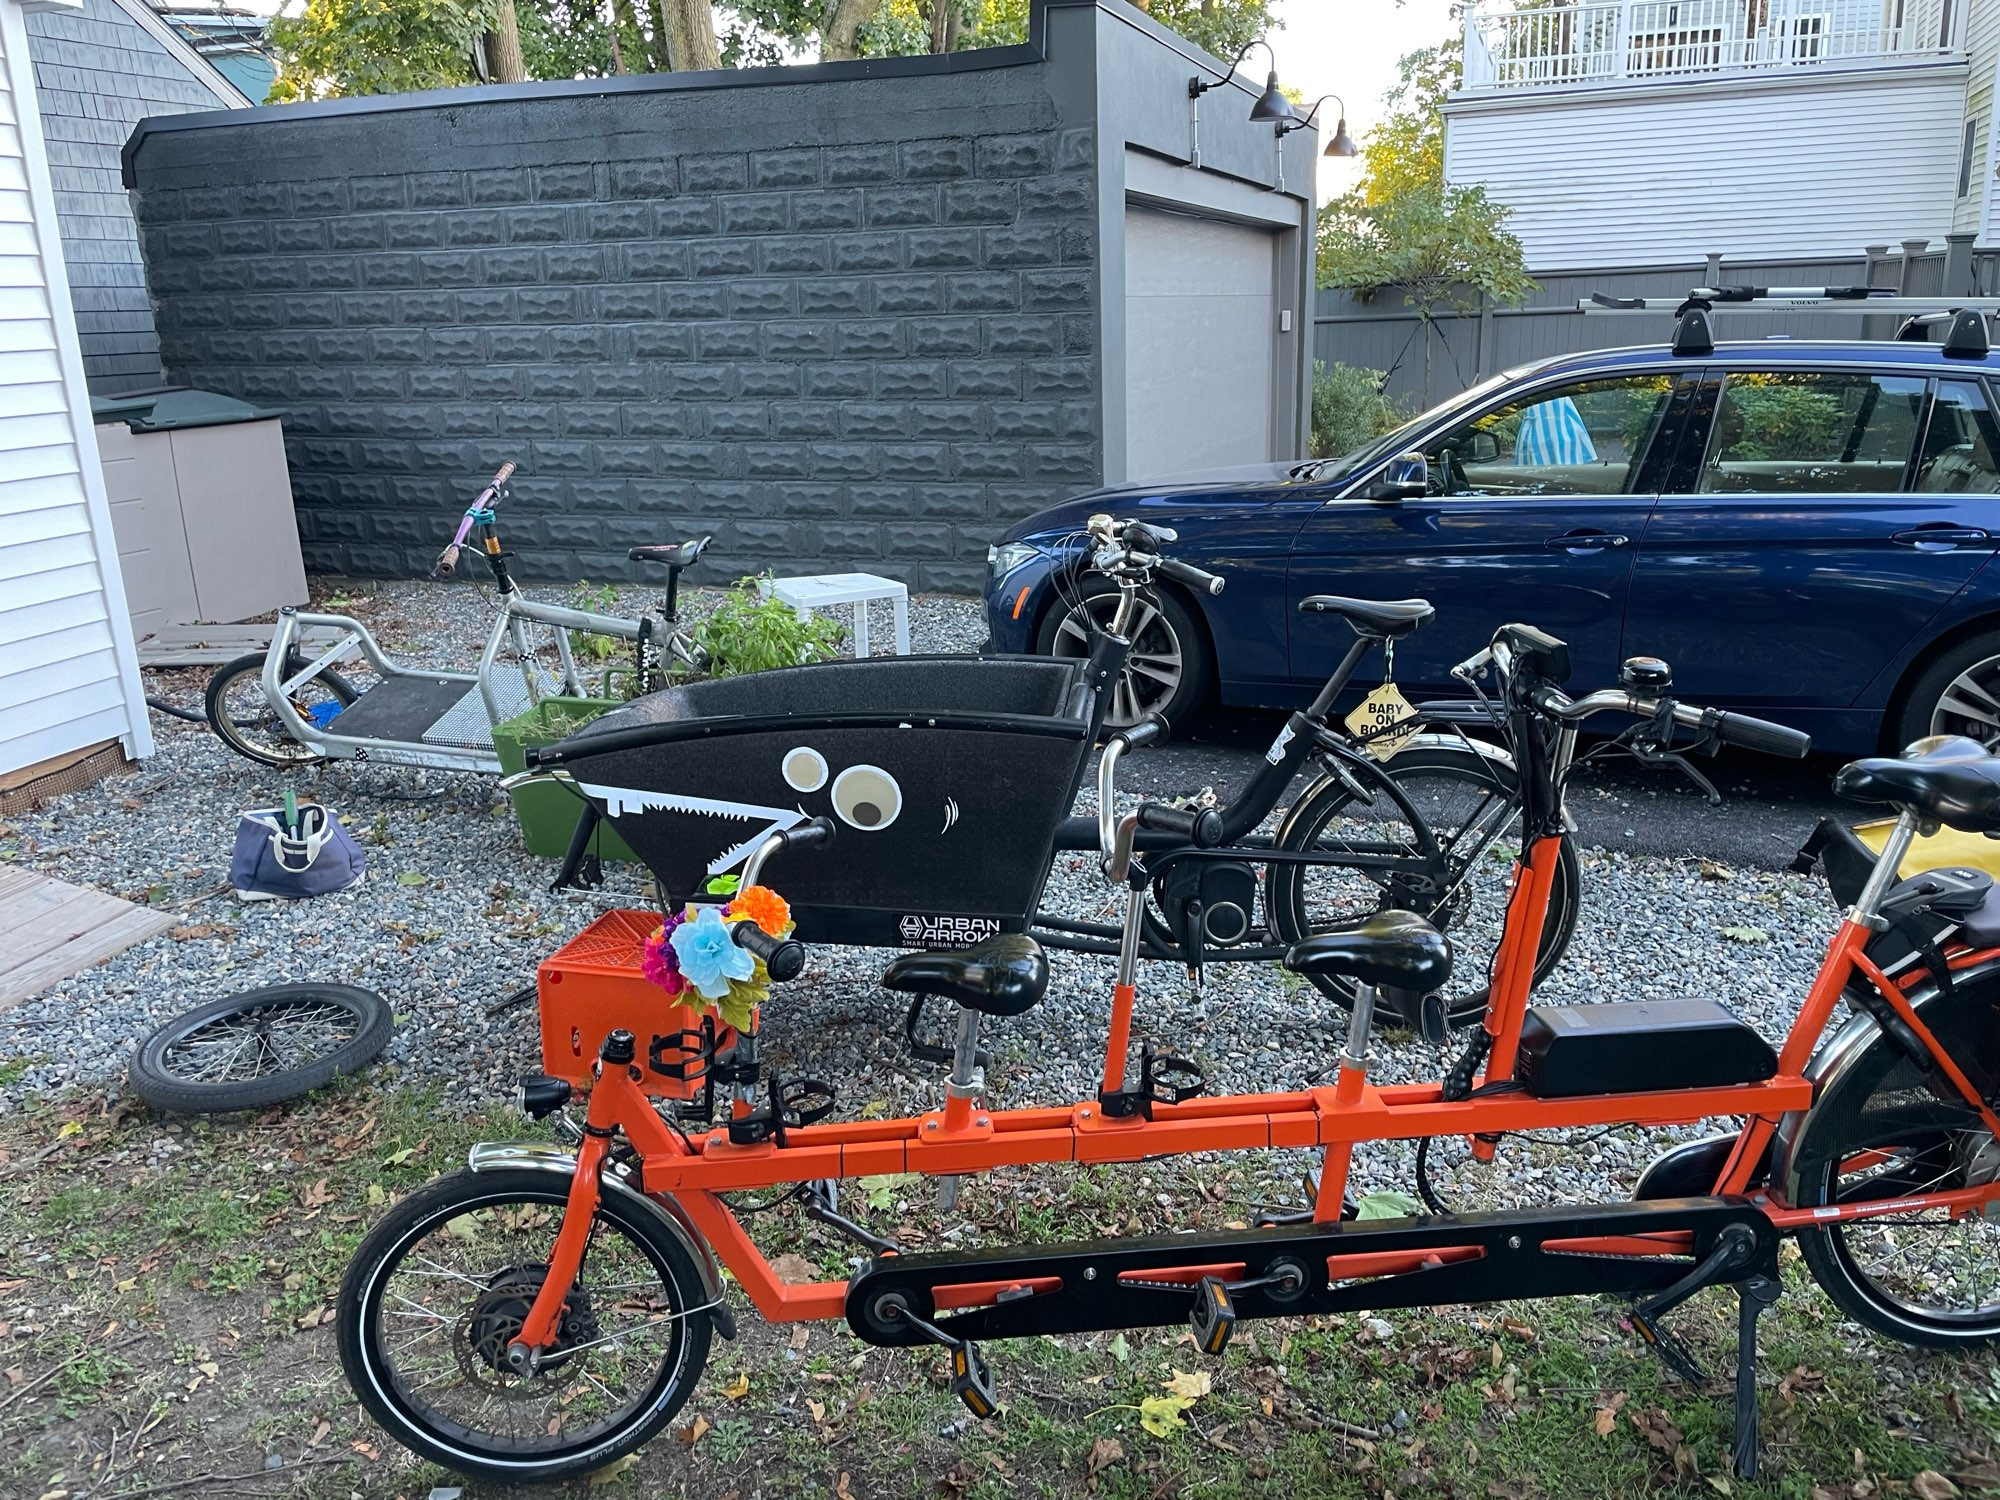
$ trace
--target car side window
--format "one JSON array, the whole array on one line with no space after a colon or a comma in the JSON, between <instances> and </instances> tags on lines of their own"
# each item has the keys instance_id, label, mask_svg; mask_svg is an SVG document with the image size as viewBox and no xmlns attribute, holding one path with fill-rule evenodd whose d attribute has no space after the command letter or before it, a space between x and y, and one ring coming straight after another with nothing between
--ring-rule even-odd
<instances>
[{"instance_id":1,"label":"car side window","mask_svg":"<svg viewBox=\"0 0 2000 1500\"><path fill-rule=\"evenodd\" d=\"M1444 496L1564 496L1625 494L1631 492L1645 454L1671 405L1673 381L1667 374L1647 374L1595 380L1543 392L1490 410L1434 440L1426 448L1431 493Z\"/></svg>"},{"instance_id":2,"label":"car side window","mask_svg":"<svg viewBox=\"0 0 2000 1500\"><path fill-rule=\"evenodd\" d=\"M1940 381L1919 461L1914 487L1918 492L1977 493L2000 493L2000 432L1982 389L1975 381Z\"/></svg>"},{"instance_id":3,"label":"car side window","mask_svg":"<svg viewBox=\"0 0 2000 1500\"><path fill-rule=\"evenodd\" d=\"M1921 377L1873 376L1859 372L1737 372L1727 374L1700 474L1699 492L1715 494L1899 493L1922 420L1928 383Z\"/></svg>"}]
</instances>

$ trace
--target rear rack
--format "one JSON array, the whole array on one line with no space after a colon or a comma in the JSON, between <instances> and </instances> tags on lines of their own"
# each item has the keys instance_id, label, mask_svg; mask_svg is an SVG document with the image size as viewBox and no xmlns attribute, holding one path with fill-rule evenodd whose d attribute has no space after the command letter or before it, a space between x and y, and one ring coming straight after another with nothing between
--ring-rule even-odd
<instances>
[{"instance_id":1,"label":"rear rack","mask_svg":"<svg viewBox=\"0 0 2000 1500\"><path fill-rule=\"evenodd\" d=\"M2000 316L2000 298L1909 297L1892 289L1866 286L1764 287L1741 285L1693 288L1685 297L1611 297L1597 292L1576 304L1584 314L1619 315L1672 312L1677 318L1671 352L1697 358L1714 352L1714 339L1710 317L1719 303L1766 315L1799 313L1861 315L1904 315L1894 336L1897 341L1927 341L1931 328L1944 326L1943 353L1951 357L1984 359L1992 351L1986 320Z\"/></svg>"}]
</instances>

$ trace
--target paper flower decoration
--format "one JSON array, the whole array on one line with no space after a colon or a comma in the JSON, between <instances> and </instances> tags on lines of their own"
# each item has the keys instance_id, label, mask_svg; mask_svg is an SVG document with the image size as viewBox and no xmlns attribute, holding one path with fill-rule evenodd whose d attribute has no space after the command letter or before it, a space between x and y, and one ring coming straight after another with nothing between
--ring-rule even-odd
<instances>
[{"instance_id":1,"label":"paper flower decoration","mask_svg":"<svg viewBox=\"0 0 2000 1500\"><path fill-rule=\"evenodd\" d=\"M727 906L727 915L753 920L761 930L773 937L783 937L793 925L788 903L769 887L758 885L741 891Z\"/></svg>"},{"instance_id":2,"label":"paper flower decoration","mask_svg":"<svg viewBox=\"0 0 2000 1500\"><path fill-rule=\"evenodd\" d=\"M670 940L671 936L686 920L684 913L676 912L665 918L662 924L644 942L641 958L641 968L645 977L658 985L670 996L678 996L688 988Z\"/></svg>"},{"instance_id":3,"label":"paper flower decoration","mask_svg":"<svg viewBox=\"0 0 2000 1500\"><path fill-rule=\"evenodd\" d=\"M702 905L696 914L676 927L667 940L677 958L681 977L709 1001L721 1001L731 994L730 980L745 981L752 979L756 968L752 954L737 945L718 907Z\"/></svg>"}]
</instances>

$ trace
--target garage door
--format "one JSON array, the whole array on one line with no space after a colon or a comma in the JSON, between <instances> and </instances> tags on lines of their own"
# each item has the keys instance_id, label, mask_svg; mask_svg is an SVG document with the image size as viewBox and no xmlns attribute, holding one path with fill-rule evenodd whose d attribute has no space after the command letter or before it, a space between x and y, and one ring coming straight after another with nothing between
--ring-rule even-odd
<instances>
[{"instance_id":1,"label":"garage door","mask_svg":"<svg viewBox=\"0 0 2000 1500\"><path fill-rule=\"evenodd\" d=\"M1128 475L1132 479L1272 459L1273 407L1277 330L1274 284L1275 233L1218 220L1174 214L1132 205L1125 215Z\"/></svg>"}]
</instances>

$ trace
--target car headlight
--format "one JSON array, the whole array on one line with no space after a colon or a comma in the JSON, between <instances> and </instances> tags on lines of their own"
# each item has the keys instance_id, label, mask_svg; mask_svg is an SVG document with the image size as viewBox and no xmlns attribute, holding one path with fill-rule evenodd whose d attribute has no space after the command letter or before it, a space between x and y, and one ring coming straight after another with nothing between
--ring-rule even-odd
<instances>
[{"instance_id":1,"label":"car headlight","mask_svg":"<svg viewBox=\"0 0 2000 1500\"><path fill-rule=\"evenodd\" d=\"M997 581L1032 559L1041 555L1041 549L1033 544L1025 542L1012 542L990 546L988 550L989 579Z\"/></svg>"}]
</instances>

